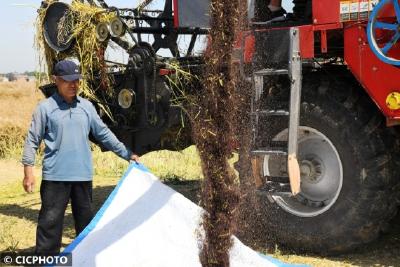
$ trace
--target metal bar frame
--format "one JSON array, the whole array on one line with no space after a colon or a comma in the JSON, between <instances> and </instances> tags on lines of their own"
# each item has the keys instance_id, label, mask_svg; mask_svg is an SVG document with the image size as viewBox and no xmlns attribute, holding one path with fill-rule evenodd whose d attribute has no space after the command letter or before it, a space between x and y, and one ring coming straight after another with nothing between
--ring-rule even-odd
<instances>
[{"instance_id":1,"label":"metal bar frame","mask_svg":"<svg viewBox=\"0 0 400 267\"><path fill-rule=\"evenodd\" d=\"M290 47L291 55L289 61L289 73L291 84L290 99L289 132L289 137L288 152L297 155L297 151L298 147L297 145L299 121L300 119L300 104L301 98L302 76L302 65L300 55L300 51L299 32L297 28L290 29L291 39Z\"/></svg>"},{"instance_id":2,"label":"metal bar frame","mask_svg":"<svg viewBox=\"0 0 400 267\"><path fill-rule=\"evenodd\" d=\"M289 70L289 75L291 83L290 98L290 106L288 142L288 169L292 192L293 196L300 192L300 170L297 158L298 148L298 130L300 122L301 88L302 90L302 62L300 52L300 33L298 28L294 27L290 29L290 47Z\"/></svg>"}]
</instances>

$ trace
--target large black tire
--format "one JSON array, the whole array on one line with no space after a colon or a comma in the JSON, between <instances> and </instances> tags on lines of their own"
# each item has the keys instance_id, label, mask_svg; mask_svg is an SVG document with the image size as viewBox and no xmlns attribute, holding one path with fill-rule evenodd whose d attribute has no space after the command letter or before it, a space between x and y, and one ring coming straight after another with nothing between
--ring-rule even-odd
<instances>
[{"instance_id":1,"label":"large black tire","mask_svg":"<svg viewBox=\"0 0 400 267\"><path fill-rule=\"evenodd\" d=\"M326 211L319 215L312 217L303 217L291 214L275 203L271 203L266 197L260 197L260 201L265 208L262 212L262 222L268 233L265 240L301 252L310 252L322 254L335 254L351 250L363 244L368 243L377 238L388 226L389 221L395 216L398 206L399 186L399 146L394 129L385 127L385 119L359 85L349 76L347 71L339 70L328 70L331 76L322 71L314 72L304 75L300 125L310 127L319 131L325 135L335 147L340 157L343 168L343 183L338 197L332 206ZM287 122L280 120L274 123L265 123L261 127L266 134L264 141L270 138L287 127ZM281 94L286 90L276 90L276 96L271 88L268 105L277 108L287 105L287 94Z\"/></svg>"}]
</instances>

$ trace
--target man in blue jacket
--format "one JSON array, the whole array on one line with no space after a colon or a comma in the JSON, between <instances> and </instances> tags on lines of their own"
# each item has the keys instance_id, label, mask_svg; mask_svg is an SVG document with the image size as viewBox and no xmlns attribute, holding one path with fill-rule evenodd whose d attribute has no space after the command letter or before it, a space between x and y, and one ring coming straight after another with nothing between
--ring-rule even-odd
<instances>
[{"instance_id":1,"label":"man in blue jacket","mask_svg":"<svg viewBox=\"0 0 400 267\"><path fill-rule=\"evenodd\" d=\"M63 60L55 65L53 77L58 90L53 96L40 102L35 110L25 144L22 161L24 168L24 176L23 185L26 192L32 192L35 181L33 170L35 159L35 153L43 139L45 146L42 173L43 179L40 188L40 193L42 204L39 214L36 238L36 253L42 254L47 253L56 253L60 251L65 210L70 199L75 223L75 229L77 235L87 226L93 216L91 207L92 195L92 183L93 171L91 150L88 137L91 132L98 142L124 159L138 162L139 158L121 143L100 118L91 102L78 96L79 81L81 77L78 66L73 61Z\"/></svg>"}]
</instances>

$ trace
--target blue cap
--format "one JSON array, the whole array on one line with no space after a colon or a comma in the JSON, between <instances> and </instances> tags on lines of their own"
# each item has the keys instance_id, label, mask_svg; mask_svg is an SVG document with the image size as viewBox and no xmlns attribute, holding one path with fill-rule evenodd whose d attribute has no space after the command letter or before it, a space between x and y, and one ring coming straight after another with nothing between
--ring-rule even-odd
<instances>
[{"instance_id":1,"label":"blue cap","mask_svg":"<svg viewBox=\"0 0 400 267\"><path fill-rule=\"evenodd\" d=\"M59 77L66 81L73 81L81 79L82 77L80 73L79 68L73 61L67 60L63 60L58 62L55 66L54 71L54 75Z\"/></svg>"}]
</instances>

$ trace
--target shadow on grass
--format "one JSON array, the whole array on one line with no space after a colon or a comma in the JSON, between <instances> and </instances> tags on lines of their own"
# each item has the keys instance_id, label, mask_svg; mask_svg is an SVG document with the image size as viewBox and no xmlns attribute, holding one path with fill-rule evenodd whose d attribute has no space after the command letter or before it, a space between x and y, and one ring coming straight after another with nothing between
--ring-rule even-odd
<instances>
[{"instance_id":1,"label":"shadow on grass","mask_svg":"<svg viewBox=\"0 0 400 267\"><path fill-rule=\"evenodd\" d=\"M31 221L33 222L37 222L38 213L38 209L33 209L15 204L0 204L0 214L2 214L8 216L16 217L25 220Z\"/></svg>"},{"instance_id":2,"label":"shadow on grass","mask_svg":"<svg viewBox=\"0 0 400 267\"><path fill-rule=\"evenodd\" d=\"M0 214L8 216L16 217L24 220L28 220L35 223L37 222L39 210L27 207L17 204L0 204ZM105 186L103 187L95 187L93 190L93 210L95 214L111 192L114 188L114 186ZM64 217L64 221L68 222L71 221L72 223L72 214L68 214Z\"/></svg>"},{"instance_id":3,"label":"shadow on grass","mask_svg":"<svg viewBox=\"0 0 400 267\"><path fill-rule=\"evenodd\" d=\"M371 243L360 247L350 252L335 256L327 256L323 258L340 263L346 263L351 264L357 266L400 266L400 226L399 224L400 220L396 219L392 224L392 226L390 230L379 238ZM306 257L311 256L321 258L320 256L311 254L305 255L299 255ZM285 252L283 251L282 255L291 254L295 254L292 252Z\"/></svg>"},{"instance_id":4,"label":"shadow on grass","mask_svg":"<svg viewBox=\"0 0 400 267\"><path fill-rule=\"evenodd\" d=\"M368 244L363 245L353 250L340 254L329 255L326 251L322 250L320 254L314 253L308 253L298 252L286 247L277 245L271 240L262 250L279 257L285 261L285 258L290 259L299 257L303 257L307 258L307 264L311 264L311 266L324 266L324 260L332 261L337 263L337 266L343 266L343 264L354 266L400 266L400 214L390 222L390 228L377 239ZM295 261L300 263L301 259L300 258ZM333 266L331 262L329 266Z\"/></svg>"},{"instance_id":5,"label":"shadow on grass","mask_svg":"<svg viewBox=\"0 0 400 267\"><path fill-rule=\"evenodd\" d=\"M369 244L363 246L355 250L350 253L342 255L338 257L332 257L331 260L335 260L339 261L343 260L352 264L360 266L400 266L400 253L399 255L400 247L400 214L399 214L392 220L390 229L379 238L373 242Z\"/></svg>"}]
</instances>

